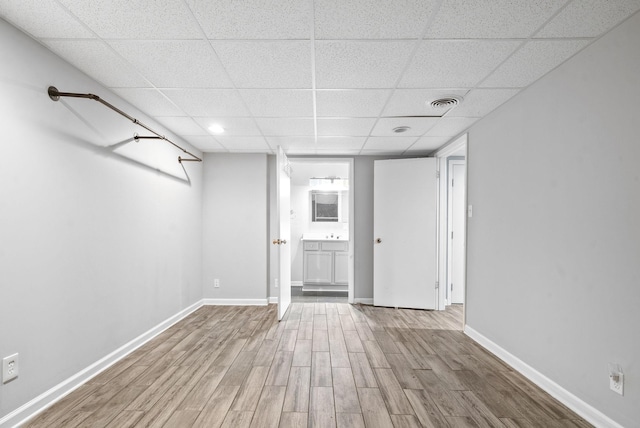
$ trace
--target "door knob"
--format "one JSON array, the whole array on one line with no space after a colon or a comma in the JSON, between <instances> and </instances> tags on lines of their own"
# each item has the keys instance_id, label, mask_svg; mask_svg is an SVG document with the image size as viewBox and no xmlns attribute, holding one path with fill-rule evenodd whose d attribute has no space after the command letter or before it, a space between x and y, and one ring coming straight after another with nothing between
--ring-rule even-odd
<instances>
[{"instance_id":1,"label":"door knob","mask_svg":"<svg viewBox=\"0 0 640 428\"><path fill-rule=\"evenodd\" d=\"M279 245L281 243L280 239L275 239L271 242L275 245Z\"/></svg>"},{"instance_id":2,"label":"door knob","mask_svg":"<svg viewBox=\"0 0 640 428\"><path fill-rule=\"evenodd\" d=\"M281 242L280 240L281 244L285 244L288 242L285 240L281 240Z\"/></svg>"},{"instance_id":3,"label":"door knob","mask_svg":"<svg viewBox=\"0 0 640 428\"><path fill-rule=\"evenodd\" d=\"M382 242L381 238L377 238L375 242L378 244L380 244Z\"/></svg>"}]
</instances>

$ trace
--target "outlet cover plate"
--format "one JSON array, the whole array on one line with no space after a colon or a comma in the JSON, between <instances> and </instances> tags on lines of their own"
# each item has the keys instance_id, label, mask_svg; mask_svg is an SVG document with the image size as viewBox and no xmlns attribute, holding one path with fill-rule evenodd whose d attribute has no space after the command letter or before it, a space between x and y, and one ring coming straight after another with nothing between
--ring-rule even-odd
<instances>
[{"instance_id":1,"label":"outlet cover plate","mask_svg":"<svg viewBox=\"0 0 640 428\"><path fill-rule=\"evenodd\" d=\"M613 377L610 376L610 389L615 392L621 395L624 395L624 376L621 372L618 376L619 376L618 381L614 381Z\"/></svg>"},{"instance_id":2,"label":"outlet cover plate","mask_svg":"<svg viewBox=\"0 0 640 428\"><path fill-rule=\"evenodd\" d=\"M10 356L3 358L2 363L2 380L3 384L8 382L18 377L19 371L19 359L18 361L19 354L17 353Z\"/></svg>"}]
</instances>

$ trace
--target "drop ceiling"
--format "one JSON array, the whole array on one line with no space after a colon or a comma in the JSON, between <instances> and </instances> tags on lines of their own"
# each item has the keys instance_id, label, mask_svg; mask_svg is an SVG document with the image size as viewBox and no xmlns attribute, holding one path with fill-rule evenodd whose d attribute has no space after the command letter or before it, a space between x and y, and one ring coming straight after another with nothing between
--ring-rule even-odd
<instances>
[{"instance_id":1,"label":"drop ceiling","mask_svg":"<svg viewBox=\"0 0 640 428\"><path fill-rule=\"evenodd\" d=\"M0 16L25 32L147 114L190 144L205 152L274 153L279 144L291 155L339 155L424 154L439 148L522 90L640 9L640 0L357 0L208 0L0 0ZM459 105L448 111L437 111L427 104L446 95L463 99ZM226 132L215 136L207 128L217 122ZM411 127L400 135L392 131L398 125ZM66 86L63 91L79 91Z\"/></svg>"}]
</instances>

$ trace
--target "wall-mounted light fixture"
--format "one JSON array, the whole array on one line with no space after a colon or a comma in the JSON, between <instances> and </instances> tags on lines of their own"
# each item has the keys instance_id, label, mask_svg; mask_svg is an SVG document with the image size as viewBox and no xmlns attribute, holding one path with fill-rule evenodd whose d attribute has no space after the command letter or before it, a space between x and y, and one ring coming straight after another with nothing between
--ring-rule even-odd
<instances>
[{"instance_id":1,"label":"wall-mounted light fixture","mask_svg":"<svg viewBox=\"0 0 640 428\"><path fill-rule=\"evenodd\" d=\"M314 189L331 190L348 190L349 186L348 179L344 178L336 177L313 177L309 179L309 186Z\"/></svg>"}]
</instances>

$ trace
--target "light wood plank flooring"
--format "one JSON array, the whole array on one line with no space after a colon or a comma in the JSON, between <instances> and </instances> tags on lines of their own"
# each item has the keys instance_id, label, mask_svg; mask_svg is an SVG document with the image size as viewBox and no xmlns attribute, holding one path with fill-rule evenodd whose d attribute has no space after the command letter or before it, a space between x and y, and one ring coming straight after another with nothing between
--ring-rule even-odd
<instances>
[{"instance_id":1,"label":"light wood plank flooring","mask_svg":"<svg viewBox=\"0 0 640 428\"><path fill-rule=\"evenodd\" d=\"M75 391L25 425L29 427L347 427L586 427L590 425L461 333L461 307L455 306L441 312L380 308L339 303L293 303L283 321L277 322L275 305L264 307L203 307L140 348Z\"/></svg>"}]
</instances>

